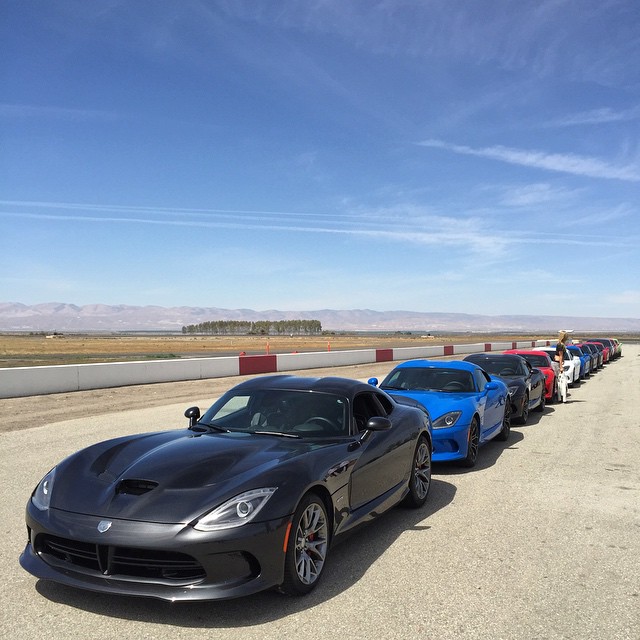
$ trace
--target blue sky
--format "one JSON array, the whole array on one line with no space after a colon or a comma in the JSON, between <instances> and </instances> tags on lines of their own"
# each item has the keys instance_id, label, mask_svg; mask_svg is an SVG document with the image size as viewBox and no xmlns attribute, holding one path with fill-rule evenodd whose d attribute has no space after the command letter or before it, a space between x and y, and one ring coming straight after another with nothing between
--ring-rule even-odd
<instances>
[{"instance_id":1,"label":"blue sky","mask_svg":"<svg viewBox=\"0 0 640 640\"><path fill-rule=\"evenodd\" d=\"M640 317L640 4L635 0L246 0L57 0L4 0L0 15L0 302L58 302L296 310L359 309L478 313Z\"/></svg>"}]
</instances>

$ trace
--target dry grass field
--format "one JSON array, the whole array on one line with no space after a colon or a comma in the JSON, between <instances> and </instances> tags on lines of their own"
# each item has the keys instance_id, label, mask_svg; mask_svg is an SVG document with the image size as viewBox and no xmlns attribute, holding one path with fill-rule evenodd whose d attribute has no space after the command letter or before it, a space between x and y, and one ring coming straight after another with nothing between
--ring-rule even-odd
<instances>
[{"instance_id":1,"label":"dry grass field","mask_svg":"<svg viewBox=\"0 0 640 640\"><path fill-rule=\"evenodd\" d=\"M276 353L309 352L374 348L395 348L413 346L470 343L503 340L508 341L546 338L550 336L507 336L480 334L463 334L441 335L429 337L405 333L389 334L358 334L354 333L308 337L300 336L188 336L176 335L115 335L67 334L51 337L40 335L12 334L0 334L0 367L32 366L195 357L207 357L227 355Z\"/></svg>"}]
</instances>

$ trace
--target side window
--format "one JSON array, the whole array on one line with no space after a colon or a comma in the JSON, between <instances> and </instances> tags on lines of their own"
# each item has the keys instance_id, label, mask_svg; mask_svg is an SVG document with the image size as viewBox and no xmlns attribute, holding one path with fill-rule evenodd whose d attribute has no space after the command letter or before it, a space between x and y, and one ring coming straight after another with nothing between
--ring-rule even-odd
<instances>
[{"instance_id":1,"label":"side window","mask_svg":"<svg viewBox=\"0 0 640 640\"><path fill-rule=\"evenodd\" d=\"M479 391L483 391L486 385L489 380L489 378L485 372L481 370L475 370L474 375L478 389Z\"/></svg>"},{"instance_id":2,"label":"side window","mask_svg":"<svg viewBox=\"0 0 640 640\"><path fill-rule=\"evenodd\" d=\"M353 404L353 413L355 422L359 431L364 430L369 419L375 416L385 416L389 413L382 405L381 400L384 400L390 410L392 406L385 397L374 392L364 392L355 396Z\"/></svg>"},{"instance_id":3,"label":"side window","mask_svg":"<svg viewBox=\"0 0 640 640\"><path fill-rule=\"evenodd\" d=\"M385 396L381 394L375 394L375 397L381 407L381 412L377 415L384 416L388 416L393 410L393 405L389 399Z\"/></svg>"},{"instance_id":4,"label":"side window","mask_svg":"<svg viewBox=\"0 0 640 640\"><path fill-rule=\"evenodd\" d=\"M530 375L532 371L532 367L527 361L523 361L522 363L521 361L521 369L523 374L526 375Z\"/></svg>"}]
</instances>

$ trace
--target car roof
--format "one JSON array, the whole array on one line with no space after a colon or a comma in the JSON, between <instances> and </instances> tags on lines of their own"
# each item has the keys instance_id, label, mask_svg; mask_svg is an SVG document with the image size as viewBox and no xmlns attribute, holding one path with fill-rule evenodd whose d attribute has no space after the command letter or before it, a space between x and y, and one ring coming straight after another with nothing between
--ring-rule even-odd
<instances>
[{"instance_id":1,"label":"car roof","mask_svg":"<svg viewBox=\"0 0 640 640\"><path fill-rule=\"evenodd\" d=\"M498 361L496 360L512 361L523 360L522 356L517 354L501 353L497 353L492 352L488 353L477 353L471 354L465 357L465 361L474 361L478 362L485 361Z\"/></svg>"},{"instance_id":2,"label":"car roof","mask_svg":"<svg viewBox=\"0 0 640 640\"><path fill-rule=\"evenodd\" d=\"M371 391L372 387L364 382L352 379L337 377L312 377L288 375L268 375L254 377L233 387L233 390L244 390L267 389L290 390L309 391L340 394L349 396L359 391Z\"/></svg>"},{"instance_id":3,"label":"car roof","mask_svg":"<svg viewBox=\"0 0 640 640\"><path fill-rule=\"evenodd\" d=\"M530 349L522 349L506 350L503 354L510 355L535 355L539 356L542 353L546 353L543 351L537 351L532 348Z\"/></svg>"},{"instance_id":4,"label":"car roof","mask_svg":"<svg viewBox=\"0 0 640 640\"><path fill-rule=\"evenodd\" d=\"M416 368L451 369L467 371L471 372L482 367L470 362L457 360L445 361L440 361L420 359L416 359L400 363L393 369Z\"/></svg>"}]
</instances>

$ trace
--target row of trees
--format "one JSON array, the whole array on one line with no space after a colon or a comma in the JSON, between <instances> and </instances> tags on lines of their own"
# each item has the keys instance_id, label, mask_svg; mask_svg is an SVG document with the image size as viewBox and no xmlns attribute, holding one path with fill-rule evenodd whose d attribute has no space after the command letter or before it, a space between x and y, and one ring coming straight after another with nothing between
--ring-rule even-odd
<instances>
[{"instance_id":1,"label":"row of trees","mask_svg":"<svg viewBox=\"0 0 640 640\"><path fill-rule=\"evenodd\" d=\"M321 334L323 329L319 320L291 320L269 321L259 321L215 320L182 327L182 334L230 335L301 335L308 336Z\"/></svg>"}]
</instances>

